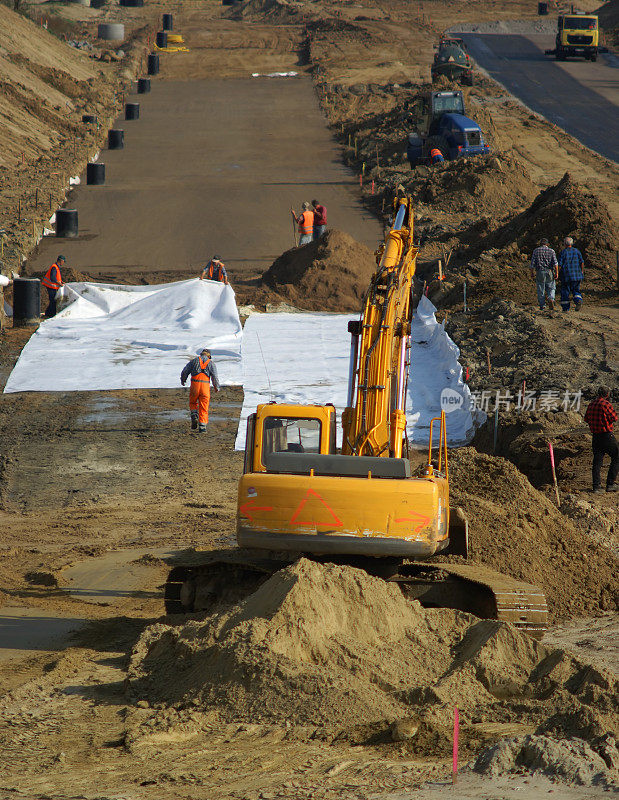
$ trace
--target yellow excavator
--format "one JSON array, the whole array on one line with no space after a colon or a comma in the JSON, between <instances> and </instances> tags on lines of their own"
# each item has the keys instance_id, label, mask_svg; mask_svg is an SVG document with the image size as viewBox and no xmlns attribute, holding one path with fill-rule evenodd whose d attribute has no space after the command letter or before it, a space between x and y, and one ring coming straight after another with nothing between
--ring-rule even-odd
<instances>
[{"instance_id":1,"label":"yellow excavator","mask_svg":"<svg viewBox=\"0 0 619 800\"><path fill-rule=\"evenodd\" d=\"M247 595L276 571L300 557L355 566L398 584L404 594L428 606L457 608L484 617L506 621L539 638L547 627L547 606L542 590L477 564L464 563L468 554L468 522L460 509L450 509L446 420L444 412L432 422L427 458L413 473L408 451L405 410L413 285L418 250L413 241L413 212L410 198L399 198L394 203L393 224L377 252L377 267L365 297L360 319L349 322L351 342L347 408L342 413L342 443L338 451L336 411L333 405L263 404L248 418L244 470L238 486L237 550L198 553L203 563L172 568L165 589L166 612L173 614L210 611L220 602L234 602ZM429 564L426 560L438 555L460 557ZM433 431L438 432L434 448Z\"/></svg>"}]
</instances>

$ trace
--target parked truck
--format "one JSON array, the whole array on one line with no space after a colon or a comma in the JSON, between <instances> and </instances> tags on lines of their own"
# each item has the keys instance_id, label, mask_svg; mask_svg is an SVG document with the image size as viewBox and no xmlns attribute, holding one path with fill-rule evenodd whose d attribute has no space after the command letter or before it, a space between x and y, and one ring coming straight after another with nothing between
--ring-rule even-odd
<instances>
[{"instance_id":1,"label":"parked truck","mask_svg":"<svg viewBox=\"0 0 619 800\"><path fill-rule=\"evenodd\" d=\"M407 155L411 167L428 162L430 150L439 149L445 160L452 160L461 157L488 154L491 148L484 141L480 126L473 120L465 116L464 98L462 91L444 91L440 92L428 92L421 95L420 121L416 130L408 136Z\"/></svg>"},{"instance_id":2,"label":"parked truck","mask_svg":"<svg viewBox=\"0 0 619 800\"><path fill-rule=\"evenodd\" d=\"M558 26L554 50L545 50L547 55L554 55L556 60L564 60L570 56L580 56L591 61L596 61L599 48L599 24L597 15L575 12L569 14L559 15L558 20Z\"/></svg>"},{"instance_id":3,"label":"parked truck","mask_svg":"<svg viewBox=\"0 0 619 800\"><path fill-rule=\"evenodd\" d=\"M431 74L432 82L436 82L441 75L452 81L458 81L463 85L473 86L473 78L472 61L462 38L446 36L441 36L431 68Z\"/></svg>"}]
</instances>

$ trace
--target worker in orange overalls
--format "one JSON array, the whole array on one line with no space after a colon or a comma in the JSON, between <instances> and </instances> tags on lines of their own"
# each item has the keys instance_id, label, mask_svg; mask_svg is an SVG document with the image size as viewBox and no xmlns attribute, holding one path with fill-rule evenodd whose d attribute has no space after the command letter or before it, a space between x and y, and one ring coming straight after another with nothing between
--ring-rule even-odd
<instances>
[{"instance_id":1,"label":"worker in orange overalls","mask_svg":"<svg viewBox=\"0 0 619 800\"><path fill-rule=\"evenodd\" d=\"M434 164L444 162L444 158L441 150L437 148L430 149L430 158L431 164Z\"/></svg>"},{"instance_id":2,"label":"worker in orange overalls","mask_svg":"<svg viewBox=\"0 0 619 800\"><path fill-rule=\"evenodd\" d=\"M55 262L50 267L42 280L42 285L46 287L48 292L49 303L46 312L46 317L54 317L56 314L56 293L59 288L64 285L61 273L61 266L64 266L66 260L63 255L59 255Z\"/></svg>"},{"instance_id":3,"label":"worker in orange overalls","mask_svg":"<svg viewBox=\"0 0 619 800\"><path fill-rule=\"evenodd\" d=\"M219 256L215 255L203 269L200 278L202 280L206 279L221 282L227 285L228 281L227 273L224 265Z\"/></svg>"},{"instance_id":4,"label":"worker in orange overalls","mask_svg":"<svg viewBox=\"0 0 619 800\"><path fill-rule=\"evenodd\" d=\"M191 416L191 429L199 432L205 432L207 428L211 381L215 392L219 392L220 386L216 367L212 360L210 351L204 347L199 356L187 363L181 374L181 385L185 385L187 378L191 375L189 407Z\"/></svg>"},{"instance_id":5,"label":"worker in orange overalls","mask_svg":"<svg viewBox=\"0 0 619 800\"><path fill-rule=\"evenodd\" d=\"M298 224L299 240L298 246L302 246L313 241L314 213L312 210L309 202L303 202L301 214L297 216L295 210L291 209L292 216Z\"/></svg>"}]
</instances>

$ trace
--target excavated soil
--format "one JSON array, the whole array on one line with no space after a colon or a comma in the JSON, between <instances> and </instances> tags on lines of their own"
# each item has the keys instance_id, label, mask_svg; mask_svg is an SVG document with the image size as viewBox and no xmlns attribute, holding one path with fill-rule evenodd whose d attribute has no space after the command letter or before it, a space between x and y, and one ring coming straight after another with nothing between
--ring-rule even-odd
<instances>
[{"instance_id":1,"label":"excavated soil","mask_svg":"<svg viewBox=\"0 0 619 800\"><path fill-rule=\"evenodd\" d=\"M472 251L480 252L494 248L501 248L516 244L521 252L530 254L539 243L540 238L546 237L558 253L563 247L563 241L566 236L572 236L576 247L582 250L587 268L588 281L593 280L602 284L607 288L615 278L616 246L619 230L608 209L600 199L576 181L566 172L562 179L555 185L540 193L529 208L480 242Z\"/></svg>"},{"instance_id":2,"label":"excavated soil","mask_svg":"<svg viewBox=\"0 0 619 800\"><path fill-rule=\"evenodd\" d=\"M582 535L549 499L533 487L525 476L509 461L479 453L471 447L452 451L450 459L450 501L464 509L469 519L472 558L524 581L536 584L544 590L553 619L560 619L619 610L619 579L614 561L607 548Z\"/></svg>"},{"instance_id":3,"label":"excavated soil","mask_svg":"<svg viewBox=\"0 0 619 800\"><path fill-rule=\"evenodd\" d=\"M299 308L317 311L359 311L372 275L376 268L376 260L373 252L344 232L330 228L321 239L299 248L294 248L283 253L262 276L263 283L286 301Z\"/></svg>"},{"instance_id":4,"label":"excavated soil","mask_svg":"<svg viewBox=\"0 0 619 800\"><path fill-rule=\"evenodd\" d=\"M273 575L257 591L235 606L180 625L157 624L146 629L133 651L128 673L130 693L148 703L217 712L224 721L285 723L294 726L313 726L329 735L373 725L386 730L401 718L419 720L420 747L425 738L428 754L447 749L454 704L459 707L468 744L475 749L474 725L517 720L533 729L592 740L604 734L619 735L617 680L609 673L595 670L562 651L549 648L508 626L450 610L424 610L417 602L406 600L396 586L352 568L301 560Z\"/></svg>"}]
</instances>

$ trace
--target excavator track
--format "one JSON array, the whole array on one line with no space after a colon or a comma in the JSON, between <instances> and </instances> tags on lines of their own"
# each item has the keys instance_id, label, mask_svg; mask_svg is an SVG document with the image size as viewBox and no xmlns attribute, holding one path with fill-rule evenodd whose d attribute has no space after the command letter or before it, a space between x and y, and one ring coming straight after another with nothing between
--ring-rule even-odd
<instances>
[{"instance_id":1,"label":"excavator track","mask_svg":"<svg viewBox=\"0 0 619 800\"><path fill-rule=\"evenodd\" d=\"M406 597L417 600L427 607L459 609L485 619L495 619L508 623L535 638L542 639L548 624L548 609L543 592L537 587L480 565L415 562L399 564L391 574L381 576L387 581L397 583ZM168 577L164 592L166 614L212 613L222 606L238 602L253 592L273 574L293 562L295 558L268 558L256 557L249 551L238 550L205 553L205 563L198 565L173 567Z\"/></svg>"}]
</instances>

